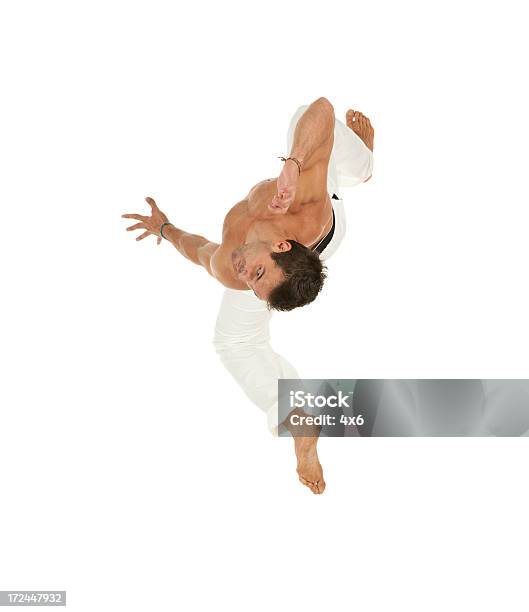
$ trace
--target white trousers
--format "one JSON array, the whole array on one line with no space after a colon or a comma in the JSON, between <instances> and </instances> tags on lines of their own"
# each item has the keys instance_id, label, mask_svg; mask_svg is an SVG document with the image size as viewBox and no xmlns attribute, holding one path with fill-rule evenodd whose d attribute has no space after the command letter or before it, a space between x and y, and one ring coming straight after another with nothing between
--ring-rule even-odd
<instances>
[{"instance_id":1,"label":"white trousers","mask_svg":"<svg viewBox=\"0 0 529 612\"><path fill-rule=\"evenodd\" d=\"M266 413L270 430L277 434L278 418L278 378L299 378L297 371L288 361L273 351L270 342L269 324L272 313L268 310L266 302L258 299L251 290L245 291L226 289L222 300L215 327L214 345L222 362L252 402ZM373 160L372 153L355 133L337 119L335 123L334 142L328 170L328 189L330 196L336 194L340 199L331 199L335 214L335 229L333 238L321 254L321 260L327 260L336 251L345 234L345 212L339 189L356 185L366 180L372 174ZM292 117L288 131L286 152L291 151L295 127L308 106L301 106Z\"/></svg>"}]
</instances>

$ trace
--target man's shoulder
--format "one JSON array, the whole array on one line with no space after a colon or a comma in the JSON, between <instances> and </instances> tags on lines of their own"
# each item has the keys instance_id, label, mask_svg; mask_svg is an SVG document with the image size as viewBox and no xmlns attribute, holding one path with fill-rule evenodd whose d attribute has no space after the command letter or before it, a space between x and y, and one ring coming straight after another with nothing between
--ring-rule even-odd
<instances>
[{"instance_id":1,"label":"man's shoulder","mask_svg":"<svg viewBox=\"0 0 529 612\"><path fill-rule=\"evenodd\" d=\"M227 213L224 219L224 229L228 228L234 223L238 222L247 215L248 211L248 199L243 199L230 208Z\"/></svg>"},{"instance_id":2,"label":"man's shoulder","mask_svg":"<svg viewBox=\"0 0 529 612\"><path fill-rule=\"evenodd\" d=\"M277 188L277 177L275 178L268 178L261 181L255 184L250 190L246 199L251 203L256 199L260 199L264 197L268 198L270 193L274 193Z\"/></svg>"}]
</instances>

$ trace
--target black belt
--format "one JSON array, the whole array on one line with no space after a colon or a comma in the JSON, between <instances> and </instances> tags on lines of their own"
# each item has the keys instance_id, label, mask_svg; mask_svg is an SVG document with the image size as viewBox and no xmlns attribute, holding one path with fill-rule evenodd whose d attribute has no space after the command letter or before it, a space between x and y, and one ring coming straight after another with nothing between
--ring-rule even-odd
<instances>
[{"instance_id":1,"label":"black belt","mask_svg":"<svg viewBox=\"0 0 529 612\"><path fill-rule=\"evenodd\" d=\"M333 209L332 211L333 215L333 219L332 226L330 230L326 236L312 249L320 254L323 252L323 251L329 244L333 237L335 229L335 214ZM332 199L339 199L336 194L332 194Z\"/></svg>"}]
</instances>

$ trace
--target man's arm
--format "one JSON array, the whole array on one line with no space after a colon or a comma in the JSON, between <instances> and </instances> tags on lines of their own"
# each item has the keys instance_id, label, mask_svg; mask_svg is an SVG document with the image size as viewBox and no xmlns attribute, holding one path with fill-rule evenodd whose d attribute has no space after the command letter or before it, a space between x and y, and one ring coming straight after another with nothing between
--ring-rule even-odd
<instances>
[{"instance_id":1,"label":"man's arm","mask_svg":"<svg viewBox=\"0 0 529 612\"><path fill-rule=\"evenodd\" d=\"M310 105L300 118L296 126L291 149L289 157L294 158L300 162L302 173L314 171L318 172L318 165L322 167L321 176L326 172L326 166L323 170L323 164L327 164L333 148L335 120L334 109L331 103L324 97L318 99ZM277 214L285 214L294 202L299 178L299 165L291 159L286 159L282 171L277 181L278 192L269 206L270 211Z\"/></svg>"},{"instance_id":2,"label":"man's arm","mask_svg":"<svg viewBox=\"0 0 529 612\"><path fill-rule=\"evenodd\" d=\"M335 122L334 108L327 98L321 97L311 104L299 120L296 126L290 157L296 158L302 165L302 171L308 171L316 164L321 161L327 160L332 150ZM289 164L296 164L290 160Z\"/></svg>"},{"instance_id":3,"label":"man's arm","mask_svg":"<svg viewBox=\"0 0 529 612\"><path fill-rule=\"evenodd\" d=\"M212 270L211 263L211 259L219 247L219 244L211 242L202 236L191 234L180 229L171 224L164 226L163 233L164 237L185 257L194 263L203 267L213 276L215 276ZM158 208L155 202L152 198L148 197L145 199L151 208L151 216L144 216L137 214L127 214L121 215L125 218L134 219L139 222L127 228L127 232L138 229L146 230L136 238L137 241L141 240L150 235L157 236L157 244L161 243L160 229L163 224L169 223L167 216Z\"/></svg>"},{"instance_id":4,"label":"man's arm","mask_svg":"<svg viewBox=\"0 0 529 612\"><path fill-rule=\"evenodd\" d=\"M203 267L208 271L208 273L214 276L211 266L211 259L219 247L219 244L211 242L202 236L188 233L172 225L168 225L164 227L163 234L182 255L194 263Z\"/></svg>"}]
</instances>

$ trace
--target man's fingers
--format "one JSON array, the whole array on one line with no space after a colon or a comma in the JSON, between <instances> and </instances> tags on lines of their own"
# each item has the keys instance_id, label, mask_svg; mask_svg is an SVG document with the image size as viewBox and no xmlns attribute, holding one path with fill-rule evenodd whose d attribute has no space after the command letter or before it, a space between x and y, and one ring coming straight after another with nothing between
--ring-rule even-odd
<instances>
[{"instance_id":1,"label":"man's fingers","mask_svg":"<svg viewBox=\"0 0 529 612\"><path fill-rule=\"evenodd\" d=\"M144 224L141 222L140 222L126 228L126 231L131 231L133 230L145 228Z\"/></svg>"},{"instance_id":2,"label":"man's fingers","mask_svg":"<svg viewBox=\"0 0 529 612\"><path fill-rule=\"evenodd\" d=\"M272 206L277 207L283 209L288 209L291 204L293 200L289 197L282 197L274 196L273 200L272 201Z\"/></svg>"},{"instance_id":3,"label":"man's fingers","mask_svg":"<svg viewBox=\"0 0 529 612\"><path fill-rule=\"evenodd\" d=\"M158 236L157 239L157 245L160 245L162 241L162 238Z\"/></svg>"},{"instance_id":4,"label":"man's fingers","mask_svg":"<svg viewBox=\"0 0 529 612\"><path fill-rule=\"evenodd\" d=\"M276 195L275 197L274 195L272 202L274 205L281 206L284 204L284 200L280 197Z\"/></svg>"},{"instance_id":5,"label":"man's fingers","mask_svg":"<svg viewBox=\"0 0 529 612\"><path fill-rule=\"evenodd\" d=\"M286 188L279 190L277 195L274 197L280 202L289 202L294 199L290 190Z\"/></svg>"},{"instance_id":6,"label":"man's fingers","mask_svg":"<svg viewBox=\"0 0 529 612\"><path fill-rule=\"evenodd\" d=\"M149 197L146 197L145 199L147 203L151 206L151 209L156 210L158 208L156 203L153 198Z\"/></svg>"},{"instance_id":7,"label":"man's fingers","mask_svg":"<svg viewBox=\"0 0 529 612\"><path fill-rule=\"evenodd\" d=\"M147 231L146 230L143 234L139 235L136 239L136 241L139 241L143 239L151 234L151 232Z\"/></svg>"},{"instance_id":8,"label":"man's fingers","mask_svg":"<svg viewBox=\"0 0 529 612\"><path fill-rule=\"evenodd\" d=\"M289 206L285 206L284 203L280 202L276 200L273 200L271 204L269 205L269 209L272 213L277 214L286 214L289 208Z\"/></svg>"},{"instance_id":9,"label":"man's fingers","mask_svg":"<svg viewBox=\"0 0 529 612\"><path fill-rule=\"evenodd\" d=\"M122 218L133 219L140 221L144 221L148 218L138 214L124 214L123 213Z\"/></svg>"}]
</instances>

